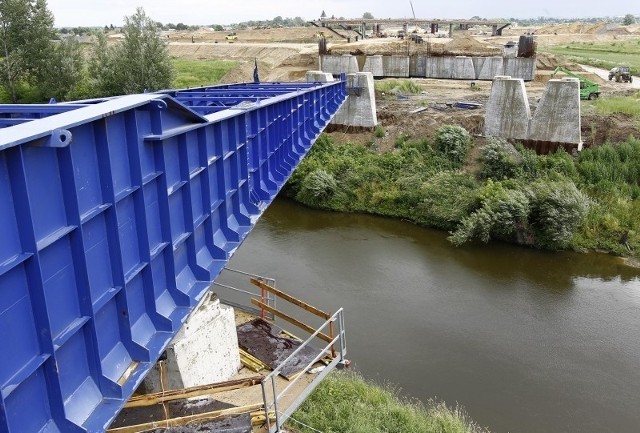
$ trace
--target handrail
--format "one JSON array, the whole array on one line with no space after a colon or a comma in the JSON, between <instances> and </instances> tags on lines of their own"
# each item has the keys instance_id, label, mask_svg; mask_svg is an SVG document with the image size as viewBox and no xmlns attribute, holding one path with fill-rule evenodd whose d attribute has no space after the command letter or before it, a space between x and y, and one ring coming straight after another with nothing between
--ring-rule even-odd
<instances>
[{"instance_id":1,"label":"handrail","mask_svg":"<svg viewBox=\"0 0 640 433\"><path fill-rule=\"evenodd\" d=\"M276 296L273 296L268 292L261 288L261 292L254 292L242 289L214 281L213 285L250 296L250 297L259 296L262 302L271 307L276 309L277 303ZM225 271L246 276L263 282L274 287L276 286L276 279L271 277L267 277L236 269L225 266L220 275ZM263 319L267 318L271 320L275 318L274 316L265 312L265 310L261 310L260 314ZM222 300L227 304L238 307L243 306L228 301Z\"/></svg>"},{"instance_id":2,"label":"handrail","mask_svg":"<svg viewBox=\"0 0 640 433\"><path fill-rule=\"evenodd\" d=\"M344 311L341 307L332 316L316 329L314 333L308 338L288 357L268 375L261 382L265 414L268 414L272 407L275 414L275 431L279 432L288 415L278 410L278 402L297 382L315 364L327 354L332 351L332 347L339 342L339 357L334 358L333 362L327 368L345 362L346 348L346 344L344 324ZM295 378L278 394L276 387L276 379L285 365L289 362L315 338L319 336L322 330L328 326L332 325L336 320L338 323L338 333L319 353L311 362L307 364ZM273 402L268 401L267 396L267 386L270 381L271 383ZM271 432L272 427L268 416L266 420L267 426L267 431ZM311 385L322 379L323 375L312 382ZM309 394L303 394L299 399L302 400ZM285 419L281 421L281 415L285 416Z\"/></svg>"}]
</instances>

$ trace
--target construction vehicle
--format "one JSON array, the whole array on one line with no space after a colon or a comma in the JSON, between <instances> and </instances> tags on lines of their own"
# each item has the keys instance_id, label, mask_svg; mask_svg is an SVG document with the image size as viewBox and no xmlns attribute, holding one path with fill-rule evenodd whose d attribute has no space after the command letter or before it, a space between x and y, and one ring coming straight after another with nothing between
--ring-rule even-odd
<instances>
[{"instance_id":1,"label":"construction vehicle","mask_svg":"<svg viewBox=\"0 0 640 433\"><path fill-rule=\"evenodd\" d=\"M631 83L633 80L631 73L630 66L619 66L610 70L608 78L610 82L614 77L616 82L627 82Z\"/></svg>"},{"instance_id":2,"label":"construction vehicle","mask_svg":"<svg viewBox=\"0 0 640 433\"><path fill-rule=\"evenodd\" d=\"M237 36L235 32L231 32L233 33L230 33L224 38L228 41L233 41L237 40Z\"/></svg>"},{"instance_id":3,"label":"construction vehicle","mask_svg":"<svg viewBox=\"0 0 640 433\"><path fill-rule=\"evenodd\" d=\"M568 75L579 80L580 86L580 99L587 100L594 100L598 98L600 94L600 88L598 84L588 79L561 66L557 66L551 75L551 79L559 72L563 72Z\"/></svg>"}]
</instances>

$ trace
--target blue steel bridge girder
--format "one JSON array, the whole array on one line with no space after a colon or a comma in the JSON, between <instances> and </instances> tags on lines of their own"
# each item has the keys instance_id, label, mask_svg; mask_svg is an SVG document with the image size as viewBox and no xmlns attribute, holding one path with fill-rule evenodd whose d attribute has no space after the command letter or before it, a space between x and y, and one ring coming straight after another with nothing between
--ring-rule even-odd
<instances>
[{"instance_id":1,"label":"blue steel bridge girder","mask_svg":"<svg viewBox=\"0 0 640 433\"><path fill-rule=\"evenodd\" d=\"M0 431L11 433L52 432L103 432L149 371L180 327L347 97L344 79L335 83L250 83L152 93L69 103L33 105L0 105L0 346Z\"/></svg>"}]
</instances>

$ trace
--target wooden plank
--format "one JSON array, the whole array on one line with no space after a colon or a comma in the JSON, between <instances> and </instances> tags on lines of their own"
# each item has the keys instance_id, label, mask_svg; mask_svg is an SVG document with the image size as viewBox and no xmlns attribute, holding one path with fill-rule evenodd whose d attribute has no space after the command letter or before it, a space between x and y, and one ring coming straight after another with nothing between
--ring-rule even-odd
<instances>
[{"instance_id":1,"label":"wooden plank","mask_svg":"<svg viewBox=\"0 0 640 433\"><path fill-rule=\"evenodd\" d=\"M139 433L158 428L167 428L181 426L188 424L195 421L210 421L227 416L236 415L254 412L263 408L263 403L226 409L181 417L135 425L107 430L107 433Z\"/></svg>"},{"instance_id":2,"label":"wooden plank","mask_svg":"<svg viewBox=\"0 0 640 433\"><path fill-rule=\"evenodd\" d=\"M127 408L149 406L163 402L194 397L203 396L256 385L262 382L263 377L259 375L248 378L228 381L215 384L206 385L182 389L149 394L132 397L123 407Z\"/></svg>"},{"instance_id":3,"label":"wooden plank","mask_svg":"<svg viewBox=\"0 0 640 433\"><path fill-rule=\"evenodd\" d=\"M317 331L310 326L280 311L265 304L254 298L252 298L251 301L254 305L258 306L290 323L291 324L300 328L311 334L315 333ZM332 338L322 333L318 333L317 337L329 343L332 343Z\"/></svg>"},{"instance_id":4,"label":"wooden plank","mask_svg":"<svg viewBox=\"0 0 640 433\"><path fill-rule=\"evenodd\" d=\"M268 368L268 366L260 360L247 352L240 348L239 351L242 364L246 367L254 371L255 372L259 372Z\"/></svg>"},{"instance_id":5,"label":"wooden plank","mask_svg":"<svg viewBox=\"0 0 640 433\"><path fill-rule=\"evenodd\" d=\"M250 282L260 288L270 292L287 301L302 308L311 313L327 320L331 318L331 314L329 314L289 295L255 278L251 278Z\"/></svg>"}]
</instances>

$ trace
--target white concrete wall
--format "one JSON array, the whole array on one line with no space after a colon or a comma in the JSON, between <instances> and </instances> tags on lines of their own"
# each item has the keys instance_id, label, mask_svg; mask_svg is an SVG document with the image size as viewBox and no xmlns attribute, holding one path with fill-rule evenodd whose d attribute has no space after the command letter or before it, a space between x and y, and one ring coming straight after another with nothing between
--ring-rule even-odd
<instances>
[{"instance_id":1,"label":"white concrete wall","mask_svg":"<svg viewBox=\"0 0 640 433\"><path fill-rule=\"evenodd\" d=\"M207 295L203 300L198 308L192 313L171 343L166 352L166 375L162 373L157 363L145 379L144 384L145 392L161 392L163 389L162 382L165 389L177 389L215 383L228 380L237 373L241 367L235 321L233 308L221 304L218 298Z\"/></svg>"},{"instance_id":2,"label":"white concrete wall","mask_svg":"<svg viewBox=\"0 0 640 433\"><path fill-rule=\"evenodd\" d=\"M374 78L384 77L383 56L381 55L374 55L372 56L368 56L366 57L362 72L371 72Z\"/></svg>"},{"instance_id":3,"label":"white concrete wall","mask_svg":"<svg viewBox=\"0 0 640 433\"><path fill-rule=\"evenodd\" d=\"M452 71L452 78L457 79L472 80L477 79L474 66L471 57L461 56L453 58L452 63L453 70Z\"/></svg>"},{"instance_id":4,"label":"white concrete wall","mask_svg":"<svg viewBox=\"0 0 640 433\"><path fill-rule=\"evenodd\" d=\"M409 56L391 55L393 56L382 56L383 67L383 71L384 77L392 77L405 78L409 77L410 63Z\"/></svg>"},{"instance_id":5,"label":"white concrete wall","mask_svg":"<svg viewBox=\"0 0 640 433\"><path fill-rule=\"evenodd\" d=\"M321 57L321 70L335 75L338 75L342 73L354 73L359 72L359 69L356 57L351 55L325 55Z\"/></svg>"},{"instance_id":6,"label":"white concrete wall","mask_svg":"<svg viewBox=\"0 0 640 433\"><path fill-rule=\"evenodd\" d=\"M493 80L497 76L508 75L503 72L503 57L476 57L472 59L477 79L480 80ZM525 78L523 77L515 77L518 78Z\"/></svg>"},{"instance_id":7,"label":"white concrete wall","mask_svg":"<svg viewBox=\"0 0 640 433\"><path fill-rule=\"evenodd\" d=\"M408 56L400 55L386 56L377 55L366 57L362 71L372 73L374 77L421 77L441 79L490 80L499 75L506 75L530 81L535 78L536 64L536 58L471 57L444 57ZM348 55L338 56L327 55L321 57L322 70L333 74L358 72L358 64L355 56Z\"/></svg>"}]
</instances>

